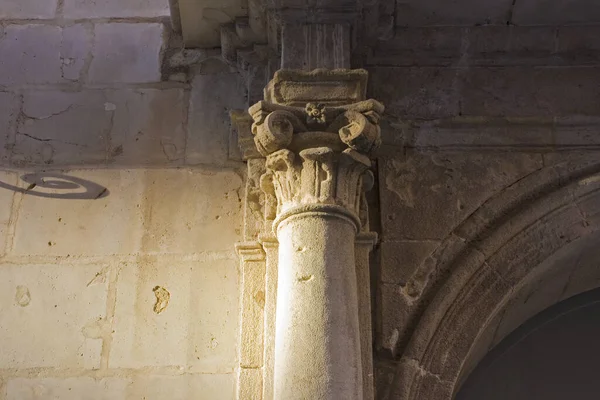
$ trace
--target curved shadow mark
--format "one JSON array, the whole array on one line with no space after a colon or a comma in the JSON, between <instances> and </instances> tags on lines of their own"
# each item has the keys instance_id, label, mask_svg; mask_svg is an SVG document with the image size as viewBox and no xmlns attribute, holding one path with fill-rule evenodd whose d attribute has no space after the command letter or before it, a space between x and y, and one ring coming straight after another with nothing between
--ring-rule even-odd
<instances>
[{"instance_id":1,"label":"curved shadow mark","mask_svg":"<svg viewBox=\"0 0 600 400\"><path fill-rule=\"evenodd\" d=\"M61 199L99 199L108 196L110 192L107 188L87 180L62 174L42 172L43 173L33 173L22 175L20 179L29 184L26 188L16 186L0 181L0 188L2 188L25 194L39 197ZM50 193L33 190L39 188L70 191L65 193ZM72 192L79 189L85 189L85 191Z\"/></svg>"}]
</instances>

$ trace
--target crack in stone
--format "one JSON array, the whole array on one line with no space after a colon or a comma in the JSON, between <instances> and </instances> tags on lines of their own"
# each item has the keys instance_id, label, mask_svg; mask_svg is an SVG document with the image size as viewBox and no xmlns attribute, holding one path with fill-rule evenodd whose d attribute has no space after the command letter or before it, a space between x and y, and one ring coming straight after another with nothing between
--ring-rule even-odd
<instances>
[{"instance_id":1,"label":"crack in stone","mask_svg":"<svg viewBox=\"0 0 600 400\"><path fill-rule=\"evenodd\" d=\"M48 114L50 115L39 117L34 117L27 114L24 110L22 111L23 115L24 116L29 119L36 120L45 120L53 117L58 116L71 110L76 106L73 103L63 110L53 113Z\"/></svg>"},{"instance_id":2,"label":"crack in stone","mask_svg":"<svg viewBox=\"0 0 600 400\"><path fill-rule=\"evenodd\" d=\"M22 135L37 141L44 142L54 142L81 147L87 147L84 145L72 142L62 141L58 139L47 138L47 139L37 137L26 133L18 132L19 135Z\"/></svg>"}]
</instances>

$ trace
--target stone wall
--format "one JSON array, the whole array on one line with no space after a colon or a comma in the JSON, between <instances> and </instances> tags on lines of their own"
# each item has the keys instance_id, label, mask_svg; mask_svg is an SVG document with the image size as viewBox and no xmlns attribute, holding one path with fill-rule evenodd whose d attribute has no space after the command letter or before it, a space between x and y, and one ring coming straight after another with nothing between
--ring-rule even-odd
<instances>
[{"instance_id":1,"label":"stone wall","mask_svg":"<svg viewBox=\"0 0 600 400\"><path fill-rule=\"evenodd\" d=\"M229 120L229 111L246 108L246 82L210 51L182 52L180 39L170 30L166 0L25 0L0 3L0 328L0 400L70 399L226 399L235 397L241 282L233 245L241 239L244 171ZM429 309L435 298L452 299L444 290L459 290L460 273L487 270L496 280L465 287L478 289L477 300L515 283L502 266L521 261L499 251L495 263L486 263L496 249L471 229L506 224L502 244L541 219L524 207L542 198L550 188L566 188L570 215L509 248L543 254L546 236L559 243L585 233L576 229L573 237L557 232L574 221L579 229L597 226L588 221L599 203L579 204L579 190L594 190L599 157L600 90L598 27L449 26L432 28L397 28L395 37L374 44L366 58L370 75L370 96L388 107L382 123L384 143L378 157L378 191L371 194L374 228L382 235L372 260L378 399L405 398L403 380L412 373L443 386L455 378L442 375L417 357L401 359L406 348L428 347L413 336L424 316L445 318L445 307ZM497 326L519 326L506 311L492 321ZM252 293L243 293L255 313L264 303ZM475 321L481 304L464 305ZM441 355L449 364L459 359L456 353ZM543 288L529 286L534 300Z\"/></svg>"},{"instance_id":2,"label":"stone wall","mask_svg":"<svg viewBox=\"0 0 600 400\"><path fill-rule=\"evenodd\" d=\"M239 289L238 264L233 245L240 239L244 170L238 160L235 141L230 141L229 110L245 107L245 92L238 74L216 59L200 63L194 75L165 73L169 63L167 47L177 49L178 38L170 32L167 1L162 0L30 0L0 2L0 343L0 400L61 399L227 399L235 397L239 320Z\"/></svg>"},{"instance_id":3,"label":"stone wall","mask_svg":"<svg viewBox=\"0 0 600 400\"><path fill-rule=\"evenodd\" d=\"M498 342L533 314L561 299L547 294L549 278L542 262L560 248L597 230L597 200L591 200L600 164L600 103L598 95L600 49L591 38L600 33L599 27L551 27L483 26L479 27L438 27L397 29L396 36L373 47L369 56L370 96L386 104L386 116L382 124L384 144L378 160L381 239L376 260L377 293L374 300L375 336L378 370L378 399L449 399L462 367L470 370L492 346L489 340L466 365L464 356L478 342L483 324ZM571 296L585 290L563 276L552 282ZM531 306L526 315L513 298L527 279L533 280L521 300ZM571 271L573 262L561 264L561 272ZM536 309L530 302L539 298Z\"/></svg>"}]
</instances>

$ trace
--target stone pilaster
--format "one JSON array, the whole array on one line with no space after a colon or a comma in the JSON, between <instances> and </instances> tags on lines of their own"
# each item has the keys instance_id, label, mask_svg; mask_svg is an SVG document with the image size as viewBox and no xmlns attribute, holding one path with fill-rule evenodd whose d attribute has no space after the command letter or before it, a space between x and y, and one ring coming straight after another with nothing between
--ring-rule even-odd
<instances>
[{"instance_id":1,"label":"stone pilaster","mask_svg":"<svg viewBox=\"0 0 600 400\"><path fill-rule=\"evenodd\" d=\"M363 193L374 185L369 154L380 145L379 117L384 107L375 100L365 100L367 72L360 70L317 70L310 72L283 70L277 72L265 91L265 99L249 109L253 119L252 132L257 150L265 157L265 172L260 179L260 186L264 194L264 217L279 243L278 254L274 352L272 396L276 399L372 399L372 377L368 275L368 262L363 249L368 217Z\"/></svg>"}]
</instances>

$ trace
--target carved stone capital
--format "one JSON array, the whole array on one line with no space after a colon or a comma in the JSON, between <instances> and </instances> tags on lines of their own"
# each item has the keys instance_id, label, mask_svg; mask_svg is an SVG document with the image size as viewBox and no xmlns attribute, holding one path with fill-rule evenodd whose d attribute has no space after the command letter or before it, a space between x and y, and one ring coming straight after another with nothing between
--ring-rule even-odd
<instances>
[{"instance_id":1,"label":"carved stone capital","mask_svg":"<svg viewBox=\"0 0 600 400\"><path fill-rule=\"evenodd\" d=\"M248 110L253 120L252 132L257 150L266 158L266 172L261 179L261 187L268 197L274 199L272 208L265 213L270 220L310 205L339 206L357 220L359 230L366 220L363 193L371 188L374 182L369 155L381 144L379 118L385 107L375 100L365 100L362 85L366 84L366 71L335 70L331 71L318 70L313 72L283 71L274 78L275 83L268 86L265 97L271 101L260 101ZM275 99L285 99L285 105ZM301 99L309 100L303 104Z\"/></svg>"}]
</instances>

